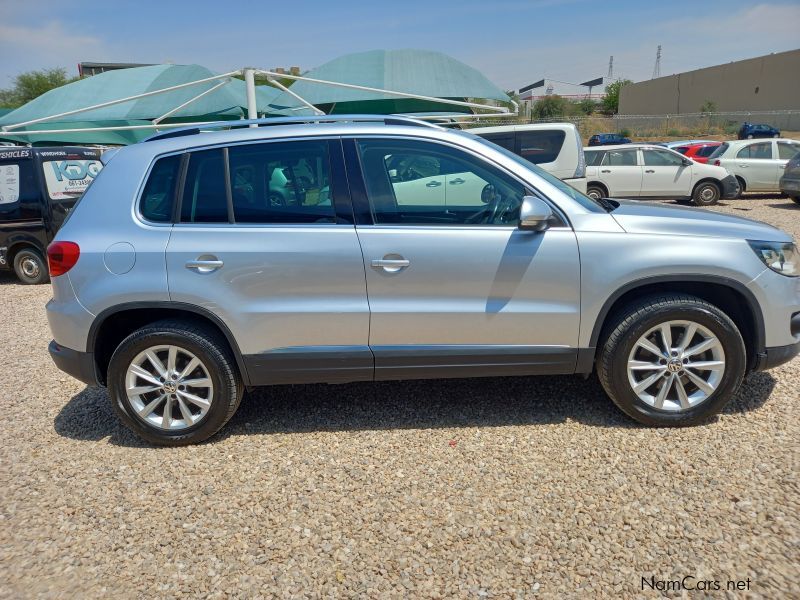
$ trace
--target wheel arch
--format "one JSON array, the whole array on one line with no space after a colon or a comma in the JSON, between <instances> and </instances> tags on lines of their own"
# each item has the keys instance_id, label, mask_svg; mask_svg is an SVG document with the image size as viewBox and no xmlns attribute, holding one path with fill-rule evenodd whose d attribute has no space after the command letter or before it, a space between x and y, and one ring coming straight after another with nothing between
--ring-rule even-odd
<instances>
[{"instance_id":1,"label":"wheel arch","mask_svg":"<svg viewBox=\"0 0 800 600\"><path fill-rule=\"evenodd\" d=\"M737 325L743 337L747 351L747 360L748 370L756 369L765 347L765 327L763 315L757 300L750 290L743 284L736 280L720 276L691 274L681 274L647 277L629 282L617 290L606 299L595 321L590 338L589 348L582 350L578 360L577 373L591 373L598 349L608 331L616 313L637 299L663 293L684 293L696 296L713 304L728 315Z\"/></svg>"},{"instance_id":2,"label":"wheel arch","mask_svg":"<svg viewBox=\"0 0 800 600\"><path fill-rule=\"evenodd\" d=\"M608 193L609 195L609 190L607 185L600 181L593 180L591 181L587 181L587 189L592 186L598 187L604 190L607 197Z\"/></svg>"},{"instance_id":3,"label":"wheel arch","mask_svg":"<svg viewBox=\"0 0 800 600\"><path fill-rule=\"evenodd\" d=\"M721 181L713 177L706 177L696 182L692 189L692 196L699 186L706 183L713 183L717 188L721 196L723 191Z\"/></svg>"},{"instance_id":4,"label":"wheel arch","mask_svg":"<svg viewBox=\"0 0 800 600\"><path fill-rule=\"evenodd\" d=\"M94 320L90 328L87 341L87 352L93 353L99 379L101 384L106 384L107 370L112 354L122 340L134 331L148 324L165 319L181 319L208 327L220 334L225 340L234 356L240 375L245 385L249 385L249 378L242 355L235 338L228 327L217 315L205 308L187 303L165 302L135 302L116 305L100 312Z\"/></svg>"}]
</instances>

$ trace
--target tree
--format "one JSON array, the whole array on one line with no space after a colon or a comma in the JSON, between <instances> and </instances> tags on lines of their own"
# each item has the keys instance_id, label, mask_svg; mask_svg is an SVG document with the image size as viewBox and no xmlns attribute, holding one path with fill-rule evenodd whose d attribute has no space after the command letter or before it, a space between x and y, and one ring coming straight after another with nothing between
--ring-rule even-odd
<instances>
[{"instance_id":1,"label":"tree","mask_svg":"<svg viewBox=\"0 0 800 600\"><path fill-rule=\"evenodd\" d=\"M633 83L630 79L622 79L611 83L605 89L606 94L603 100L603 107L606 113L615 114L619 111L619 100L621 88L626 85Z\"/></svg>"},{"instance_id":2,"label":"tree","mask_svg":"<svg viewBox=\"0 0 800 600\"><path fill-rule=\"evenodd\" d=\"M17 75L11 88L0 91L0 106L8 108L16 108L23 105L50 90L64 85L78 79L78 77L68 79L65 68L55 68L25 72Z\"/></svg>"},{"instance_id":3,"label":"tree","mask_svg":"<svg viewBox=\"0 0 800 600\"><path fill-rule=\"evenodd\" d=\"M717 111L717 107L716 103L710 100L706 100L701 107L699 111L703 114L714 113Z\"/></svg>"},{"instance_id":4,"label":"tree","mask_svg":"<svg viewBox=\"0 0 800 600\"><path fill-rule=\"evenodd\" d=\"M565 114L567 107L567 100L561 96L553 94L542 98L535 103L532 110L534 118L540 119L544 119L562 116Z\"/></svg>"},{"instance_id":5,"label":"tree","mask_svg":"<svg viewBox=\"0 0 800 600\"><path fill-rule=\"evenodd\" d=\"M597 103L590 98L583 98L577 103L580 113L584 115L591 115L597 108Z\"/></svg>"}]
</instances>

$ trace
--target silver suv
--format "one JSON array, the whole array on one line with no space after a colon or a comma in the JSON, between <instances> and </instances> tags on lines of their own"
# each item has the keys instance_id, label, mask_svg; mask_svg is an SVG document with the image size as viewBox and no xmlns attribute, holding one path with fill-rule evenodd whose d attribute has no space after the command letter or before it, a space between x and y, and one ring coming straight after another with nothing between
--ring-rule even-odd
<instances>
[{"instance_id":1,"label":"silver suv","mask_svg":"<svg viewBox=\"0 0 800 600\"><path fill-rule=\"evenodd\" d=\"M800 260L790 235L765 224L697 209L589 198L524 159L477 136L399 117L348 116L237 122L170 132L104 156L107 163L48 249L54 296L46 308L54 338L49 351L59 368L89 384L107 385L115 411L126 425L151 443L173 445L197 442L212 436L231 418L247 386L484 376L598 373L602 385L621 410L646 425L687 425L702 422L722 409L748 371L775 367L800 352Z\"/></svg>"}]
</instances>

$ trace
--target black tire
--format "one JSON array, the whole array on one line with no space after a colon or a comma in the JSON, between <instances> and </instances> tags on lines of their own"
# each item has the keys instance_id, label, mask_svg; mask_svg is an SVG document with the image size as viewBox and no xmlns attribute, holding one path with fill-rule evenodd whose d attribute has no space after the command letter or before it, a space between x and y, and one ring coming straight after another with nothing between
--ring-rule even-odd
<instances>
[{"instance_id":1,"label":"black tire","mask_svg":"<svg viewBox=\"0 0 800 600\"><path fill-rule=\"evenodd\" d=\"M717 204L721 196L721 191L719 185L713 182L708 181L700 183L693 189L692 200L695 205L702 206L708 206Z\"/></svg>"},{"instance_id":2,"label":"black tire","mask_svg":"<svg viewBox=\"0 0 800 600\"><path fill-rule=\"evenodd\" d=\"M595 199L600 198L604 198L608 196L608 192L602 186L595 184L590 184L587 188L586 195Z\"/></svg>"},{"instance_id":3,"label":"black tire","mask_svg":"<svg viewBox=\"0 0 800 600\"><path fill-rule=\"evenodd\" d=\"M31 248L24 248L15 254L13 262L14 271L21 283L28 285L33 285L46 283L50 280L47 264L43 257L38 251Z\"/></svg>"},{"instance_id":4,"label":"black tire","mask_svg":"<svg viewBox=\"0 0 800 600\"><path fill-rule=\"evenodd\" d=\"M736 178L739 184L739 192L737 196L735 197L738 199L742 198L746 190L746 183L744 179L738 176L736 176Z\"/></svg>"},{"instance_id":5,"label":"black tire","mask_svg":"<svg viewBox=\"0 0 800 600\"><path fill-rule=\"evenodd\" d=\"M683 294L670 294L641 299L618 312L601 347L597 363L598 376L607 394L621 410L636 421L649 426L690 426L705 422L718 413L732 397L740 385L746 370L746 350L741 334L732 320L716 306L696 297ZM706 328L720 341L725 354L725 369L717 387L706 399L695 406L677 411L660 410L642 400L634 391L628 379L628 358L639 339L651 329L662 323L676 320L689 320Z\"/></svg>"},{"instance_id":6,"label":"black tire","mask_svg":"<svg viewBox=\"0 0 800 600\"><path fill-rule=\"evenodd\" d=\"M107 380L112 404L117 414L124 424L140 437L153 444L165 446L179 446L202 442L212 436L224 426L237 410L243 394L243 385L233 356L224 338L211 329L193 323L177 320L164 320L144 327L132 333L119 344L110 361ZM200 359L207 370L214 387L213 398L209 409L202 419L194 425L173 431L157 428L137 415L125 391L125 380L128 367L137 355L148 348L160 344L174 345L187 350Z\"/></svg>"}]
</instances>

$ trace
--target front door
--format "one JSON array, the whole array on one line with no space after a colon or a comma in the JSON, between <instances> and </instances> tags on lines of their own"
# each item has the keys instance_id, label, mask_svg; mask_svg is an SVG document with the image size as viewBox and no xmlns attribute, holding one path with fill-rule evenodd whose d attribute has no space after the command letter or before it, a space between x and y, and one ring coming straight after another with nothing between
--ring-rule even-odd
<instances>
[{"instance_id":1,"label":"front door","mask_svg":"<svg viewBox=\"0 0 800 600\"><path fill-rule=\"evenodd\" d=\"M365 261L370 311L370 345L375 357L376 379L554 372L574 372L579 322L579 258L575 233L562 222L542 234L517 229L520 204L526 192L524 185L484 160L451 146L423 140L366 138L346 141L351 185L363 176L366 221L356 226ZM392 164L413 159L429 164L428 178L440 175L447 178L446 200L432 206L423 188L416 197L405 192L408 182L392 172Z\"/></svg>"},{"instance_id":2,"label":"front door","mask_svg":"<svg viewBox=\"0 0 800 600\"><path fill-rule=\"evenodd\" d=\"M612 149L606 151L599 168L600 178L607 188L609 193L609 197L639 197L642 185L642 172L643 168L638 162L637 158L638 150L634 149Z\"/></svg>"},{"instance_id":3,"label":"front door","mask_svg":"<svg viewBox=\"0 0 800 600\"><path fill-rule=\"evenodd\" d=\"M692 173L692 166L683 164L683 158L668 150L644 149L642 151L644 169L642 181L641 196L664 197L679 197L691 195Z\"/></svg>"},{"instance_id":4,"label":"front door","mask_svg":"<svg viewBox=\"0 0 800 600\"><path fill-rule=\"evenodd\" d=\"M371 380L373 364L368 345L369 316L362 255L353 223L342 222L338 206L341 193L347 194L346 184L342 185L343 165L339 140L265 142L192 152L188 161L180 210L180 222L174 226L167 250L170 300L202 306L220 317L236 338L253 384ZM346 212L353 216L345 197Z\"/></svg>"}]
</instances>

